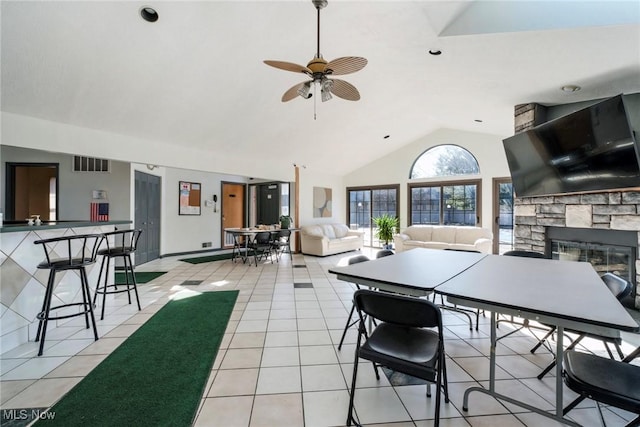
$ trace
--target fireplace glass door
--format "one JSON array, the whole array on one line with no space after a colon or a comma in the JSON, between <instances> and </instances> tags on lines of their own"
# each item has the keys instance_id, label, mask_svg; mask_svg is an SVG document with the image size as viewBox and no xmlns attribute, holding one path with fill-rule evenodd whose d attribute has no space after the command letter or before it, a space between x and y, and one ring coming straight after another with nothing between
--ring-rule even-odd
<instances>
[{"instance_id":1,"label":"fireplace glass door","mask_svg":"<svg viewBox=\"0 0 640 427\"><path fill-rule=\"evenodd\" d=\"M590 262L596 271L601 275L607 272L611 272L628 280L634 282L632 275L632 264L635 260L634 248L622 246L610 245L602 245L595 243L588 243L557 240L552 240L551 245L552 258L560 260L579 261Z\"/></svg>"}]
</instances>

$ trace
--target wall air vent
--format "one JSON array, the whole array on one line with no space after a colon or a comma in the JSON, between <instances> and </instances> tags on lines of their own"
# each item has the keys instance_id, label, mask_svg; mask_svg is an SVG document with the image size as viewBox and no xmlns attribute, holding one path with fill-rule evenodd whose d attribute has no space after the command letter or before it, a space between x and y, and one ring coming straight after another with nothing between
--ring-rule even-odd
<instances>
[{"instance_id":1,"label":"wall air vent","mask_svg":"<svg viewBox=\"0 0 640 427\"><path fill-rule=\"evenodd\" d=\"M106 159L102 159L89 157L79 156L73 156L73 172L110 172L110 161Z\"/></svg>"}]
</instances>

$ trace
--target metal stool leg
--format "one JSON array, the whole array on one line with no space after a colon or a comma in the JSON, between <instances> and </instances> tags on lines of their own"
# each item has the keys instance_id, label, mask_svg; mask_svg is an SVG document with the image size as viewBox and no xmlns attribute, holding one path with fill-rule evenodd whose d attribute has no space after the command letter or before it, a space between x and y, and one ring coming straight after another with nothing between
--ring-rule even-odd
<instances>
[{"instance_id":1,"label":"metal stool leg","mask_svg":"<svg viewBox=\"0 0 640 427\"><path fill-rule=\"evenodd\" d=\"M105 309L106 305L106 298L108 286L109 270L111 257L107 256L105 256L106 260L106 269L104 279L103 286L101 291L103 296L102 300L101 315L101 320L104 320Z\"/></svg>"},{"instance_id":2,"label":"metal stool leg","mask_svg":"<svg viewBox=\"0 0 640 427\"><path fill-rule=\"evenodd\" d=\"M81 279L81 285L86 293L86 297L84 301L87 310L92 323L94 333L94 337L96 341L99 339L97 331L97 328L92 304L89 296L90 292L88 278L84 267L80 269Z\"/></svg>"},{"instance_id":3,"label":"metal stool leg","mask_svg":"<svg viewBox=\"0 0 640 427\"><path fill-rule=\"evenodd\" d=\"M134 269L130 255L127 255L124 260L125 264L125 270L127 270L127 261L128 263L128 269L131 273L132 279L132 285L136 300L139 311L141 308L137 286ZM131 303L131 299L129 296L129 303Z\"/></svg>"},{"instance_id":4,"label":"metal stool leg","mask_svg":"<svg viewBox=\"0 0 640 427\"><path fill-rule=\"evenodd\" d=\"M45 294L45 300L43 306L43 310L38 316L40 320L38 331L36 337L36 342L40 341L38 356L42 356L43 351L48 323L49 313L51 305L52 296L53 288L55 281L55 271L51 271L49 276L49 280Z\"/></svg>"}]
</instances>

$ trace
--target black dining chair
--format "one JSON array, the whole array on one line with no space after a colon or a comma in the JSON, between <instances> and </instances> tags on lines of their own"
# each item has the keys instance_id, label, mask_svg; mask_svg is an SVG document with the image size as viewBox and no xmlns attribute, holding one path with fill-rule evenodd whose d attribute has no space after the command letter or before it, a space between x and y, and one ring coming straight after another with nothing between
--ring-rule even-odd
<instances>
[{"instance_id":1,"label":"black dining chair","mask_svg":"<svg viewBox=\"0 0 640 427\"><path fill-rule=\"evenodd\" d=\"M565 332L573 333L578 335L570 344L565 351L569 351L575 348L583 339L587 337L599 340L603 343L610 358L614 360L614 356L609 346L610 343L615 347L619 358L622 359L624 355L620 347L622 341L621 338L614 338L565 328ZM623 278L612 273L605 273L601 278L606 286L619 301L630 293L632 286L631 282ZM545 325L550 328L546 335L538 341L538 343L529 351L533 354L539 347L544 345L552 354L554 350L546 344L547 340L556 332L556 326L552 325ZM553 361L538 375L538 379L542 379L557 363L555 356Z\"/></svg>"},{"instance_id":2,"label":"black dining chair","mask_svg":"<svg viewBox=\"0 0 640 427\"><path fill-rule=\"evenodd\" d=\"M287 229L282 229L274 233L272 244L274 252L276 255L276 260L279 261L279 258L282 254L287 253L289 254L291 260L293 259L290 244L291 230Z\"/></svg>"},{"instance_id":3,"label":"black dining chair","mask_svg":"<svg viewBox=\"0 0 640 427\"><path fill-rule=\"evenodd\" d=\"M380 379L378 366L383 366L389 369L436 384L435 427L439 426L441 397L444 393L445 402L449 403L442 318L440 309L433 303L425 299L363 289L354 292L354 301L358 314L358 336L356 346L347 422L348 427L354 423L359 425L353 414L359 360L364 359L373 363L376 378ZM367 333L366 322L367 318L376 319L378 323L371 333ZM431 397L430 384L427 384L427 397Z\"/></svg>"},{"instance_id":4,"label":"black dining chair","mask_svg":"<svg viewBox=\"0 0 640 427\"><path fill-rule=\"evenodd\" d=\"M348 329L354 325L358 322L357 318L352 321L355 309L355 305L353 303L352 306L339 343L338 350L341 350ZM348 265L351 265L371 260L365 255L357 255L357 256L349 258ZM354 284L359 291L360 286L357 284Z\"/></svg>"},{"instance_id":5,"label":"black dining chair","mask_svg":"<svg viewBox=\"0 0 640 427\"><path fill-rule=\"evenodd\" d=\"M377 259L392 255L396 254L392 251L394 250L386 249L382 249L377 252L375 258Z\"/></svg>"},{"instance_id":6,"label":"black dining chair","mask_svg":"<svg viewBox=\"0 0 640 427\"><path fill-rule=\"evenodd\" d=\"M542 259L549 258L544 254L539 252L526 250L511 250L501 254L504 256L514 256L518 257L535 258Z\"/></svg>"},{"instance_id":7,"label":"black dining chair","mask_svg":"<svg viewBox=\"0 0 640 427\"><path fill-rule=\"evenodd\" d=\"M627 424L628 427L640 425L640 371L640 366L629 363L640 354L640 346L637 349L621 361L609 359L589 353L584 353L573 350L565 351L563 369L564 381L568 388L579 394L579 397L562 410L564 415L587 397L595 401L602 425L606 426L600 404L610 405L639 415Z\"/></svg>"},{"instance_id":8,"label":"black dining chair","mask_svg":"<svg viewBox=\"0 0 640 427\"><path fill-rule=\"evenodd\" d=\"M268 231L264 231L262 232L258 232L254 237L248 244L248 249L251 250L254 256L254 260L257 266L258 261L264 257L266 258L268 256L271 262L273 261L272 256L272 233Z\"/></svg>"}]
</instances>

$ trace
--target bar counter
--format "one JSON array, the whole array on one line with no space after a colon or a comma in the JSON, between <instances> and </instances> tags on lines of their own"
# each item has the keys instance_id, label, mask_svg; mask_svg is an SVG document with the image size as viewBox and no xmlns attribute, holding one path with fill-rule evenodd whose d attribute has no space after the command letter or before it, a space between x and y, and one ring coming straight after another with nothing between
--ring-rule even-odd
<instances>
[{"instance_id":1,"label":"bar counter","mask_svg":"<svg viewBox=\"0 0 640 427\"><path fill-rule=\"evenodd\" d=\"M78 220L76 221L43 221L41 225L28 225L26 221L6 221L0 228L0 233L5 233L21 231L36 231L36 228L40 230L58 229L63 228L67 229L72 228L92 226L119 225L133 223L129 220L120 220L108 221L94 222Z\"/></svg>"},{"instance_id":2,"label":"bar counter","mask_svg":"<svg viewBox=\"0 0 640 427\"><path fill-rule=\"evenodd\" d=\"M127 220L114 220L101 222L81 221L68 221L44 222L40 225L27 225L27 221L13 222L5 222L0 229L0 351L4 353L30 341L34 341L38 323L35 316L41 309L48 276L48 270L38 270L36 266L46 258L41 245L35 245L33 241L73 234L90 234L114 231L117 225L128 228L133 221ZM79 279L74 272L67 272L57 282L53 296L54 304L76 302L81 300ZM101 259L97 259L97 263L87 269L89 285L93 293L97 281ZM62 326L68 319L51 322L50 328ZM112 265L109 272L111 281L114 277L114 269Z\"/></svg>"}]
</instances>

